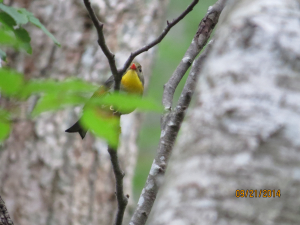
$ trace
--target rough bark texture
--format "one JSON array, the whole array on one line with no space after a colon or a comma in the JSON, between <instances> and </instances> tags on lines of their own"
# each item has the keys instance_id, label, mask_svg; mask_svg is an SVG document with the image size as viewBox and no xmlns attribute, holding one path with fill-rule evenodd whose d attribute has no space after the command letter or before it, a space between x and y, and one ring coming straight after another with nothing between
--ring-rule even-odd
<instances>
[{"instance_id":1,"label":"rough bark texture","mask_svg":"<svg viewBox=\"0 0 300 225\"><path fill-rule=\"evenodd\" d=\"M163 104L165 108L165 112L161 120L161 134L157 152L152 164L146 183L138 201L138 205L130 221L130 225L141 225L145 224L151 211L167 167L172 150L183 120L194 90L188 83L192 83L190 79L195 81L197 76L195 74L195 68L192 68L185 86L177 105L172 110L171 108L174 92L178 84L194 60L208 40L213 29L217 23L221 12L223 10L226 0L218 0L208 11L205 17L201 21L193 39L183 58L165 86L163 98Z\"/></svg>"},{"instance_id":2,"label":"rough bark texture","mask_svg":"<svg viewBox=\"0 0 300 225\"><path fill-rule=\"evenodd\" d=\"M0 225L13 225L13 222L10 217L6 207L5 204L5 203L1 197L0 195Z\"/></svg>"},{"instance_id":3,"label":"rough bark texture","mask_svg":"<svg viewBox=\"0 0 300 225\"><path fill-rule=\"evenodd\" d=\"M106 143L89 135L82 141L79 135L68 134L63 131L75 121L80 110L69 109L55 113L46 113L32 121L26 119L36 99L32 98L27 103L20 106L21 121L15 123L10 137L0 151L0 196L5 200L7 208L15 224L48 224L112 224L116 210L115 185ZM51 0L27 1L20 0L12 2L18 6L26 8L38 17L62 44L62 48L57 48L50 39L35 27L29 27L34 54L28 57L24 54L11 54L9 58L10 66L24 73L27 78L54 78L60 80L71 76L75 76L98 83L107 79L110 74L107 60L97 44L97 36L96 31L92 25L82 1L78 0L50 1ZM92 4L100 20L105 23L104 32L109 46L116 55L117 65L121 67L131 52L144 45L154 39L161 31L161 23L166 11L167 0L144 1L140 0L113 1L95 0ZM125 174L124 183L125 193L131 195L131 186L137 153L137 147L135 143L138 133L140 116L134 113L122 118L122 130L121 145L118 152ZM151 50L138 58L142 63L147 85L153 58L155 50ZM126 215L127 219L132 209L132 202L129 202Z\"/></svg>"},{"instance_id":4,"label":"rough bark texture","mask_svg":"<svg viewBox=\"0 0 300 225\"><path fill-rule=\"evenodd\" d=\"M164 184L155 204L148 224L162 225L217 224L239 225L244 224L300 224L300 115L300 84L299 80L300 68L299 64L300 48L300 3L296 0L231 0L224 15L221 19L212 51L206 62L197 85L198 91L195 97L195 104L182 128L182 132L171 159ZM264 198L262 193L259 198L259 190L281 190L281 197ZM236 197L236 189L243 190L257 190L257 197L250 198L250 191L246 197Z\"/></svg>"}]
</instances>

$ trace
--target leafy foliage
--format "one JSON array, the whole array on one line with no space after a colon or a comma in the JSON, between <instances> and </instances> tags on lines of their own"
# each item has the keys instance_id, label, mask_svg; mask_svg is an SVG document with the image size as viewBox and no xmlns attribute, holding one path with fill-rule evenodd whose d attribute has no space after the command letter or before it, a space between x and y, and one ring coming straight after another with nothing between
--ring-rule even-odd
<instances>
[{"instance_id":1,"label":"leafy foliage","mask_svg":"<svg viewBox=\"0 0 300 225\"><path fill-rule=\"evenodd\" d=\"M37 116L43 112L59 110L68 107L87 104L85 105L82 118L82 122L87 129L91 129L96 135L105 138L111 146L116 146L118 142L119 126L119 121L110 109L111 107L116 110L123 113L131 112L137 108L144 111L161 111L161 107L153 101L148 99L143 99L139 96L132 95L121 93L110 93L91 98L90 97L99 87L89 83L76 79L69 79L64 81L44 80L30 80L26 82L23 75L12 70L2 68L0 71L0 91L1 95L14 98L20 100L24 100L33 95L37 95L40 97L31 114L33 116ZM2 126L0 126L0 140L10 131L9 126L9 120L5 119L0 113L0 121ZM102 109L104 108L108 108L108 110Z\"/></svg>"},{"instance_id":2,"label":"leafy foliage","mask_svg":"<svg viewBox=\"0 0 300 225\"><path fill-rule=\"evenodd\" d=\"M137 108L144 111L161 111L161 107L151 100L141 99L141 97L122 93L114 93L104 94L90 99L91 95L100 87L77 79L69 79L64 81L46 80L32 80L25 81L23 75L13 70L9 69L0 68L0 97L13 98L23 102L33 95L37 95L39 99L30 116L37 116L44 112L58 110L79 105L85 105L81 122L86 128L91 130L98 136L105 138L111 146L116 147L118 140L120 130L119 119L113 112L126 113L131 112ZM51 38L56 45L60 47L60 43L56 39L33 14L22 8L15 8L4 5L1 0L0 1L0 45L12 47L17 50L21 49L25 50L28 54L32 54L32 49L30 44L31 38L27 30L21 27L28 23L35 25ZM0 108L0 142L6 138L10 131L10 113ZM2 60L6 60L6 53L0 49L0 56Z\"/></svg>"},{"instance_id":3,"label":"leafy foliage","mask_svg":"<svg viewBox=\"0 0 300 225\"><path fill-rule=\"evenodd\" d=\"M22 74L20 74L14 71L7 69L0 69L0 88L1 94L3 94L7 96L15 95L22 87L24 83L24 82Z\"/></svg>"},{"instance_id":4,"label":"leafy foliage","mask_svg":"<svg viewBox=\"0 0 300 225\"><path fill-rule=\"evenodd\" d=\"M83 124L87 129L91 129L96 135L105 139L111 147L117 147L119 136L120 126L119 122L120 122L118 118L114 116L108 117L103 117L103 115L101 115L101 111L97 110L97 108L90 107L86 109L82 117L81 121Z\"/></svg>"},{"instance_id":5,"label":"leafy foliage","mask_svg":"<svg viewBox=\"0 0 300 225\"><path fill-rule=\"evenodd\" d=\"M10 116L9 112L8 112L4 110L0 109L0 142L4 140L8 135L10 131L10 127L9 116Z\"/></svg>"},{"instance_id":6,"label":"leafy foliage","mask_svg":"<svg viewBox=\"0 0 300 225\"><path fill-rule=\"evenodd\" d=\"M26 29L21 27L29 23L30 23L41 29L46 35L48 35L57 46L60 46L60 44L57 40L34 15L23 8L16 8L7 6L2 3L4 1L0 1L0 37L1 35L0 44L1 45L12 47L18 50L21 49L25 50L28 54L32 54L31 39ZM0 49L0 57L2 60L6 60L6 55L4 51Z\"/></svg>"}]
</instances>

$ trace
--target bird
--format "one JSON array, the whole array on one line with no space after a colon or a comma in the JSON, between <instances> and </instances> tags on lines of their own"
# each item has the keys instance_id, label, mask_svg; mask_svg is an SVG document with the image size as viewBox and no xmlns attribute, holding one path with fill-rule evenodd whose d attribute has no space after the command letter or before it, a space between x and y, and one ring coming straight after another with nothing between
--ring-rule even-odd
<instances>
[{"instance_id":1,"label":"bird","mask_svg":"<svg viewBox=\"0 0 300 225\"><path fill-rule=\"evenodd\" d=\"M144 78L143 74L142 67L137 61L133 61L122 77L120 84L120 91L131 94L142 96L144 91ZM112 92L114 88L114 84L115 82L112 74L104 83L104 84L99 87L92 96L91 99L94 99ZM82 127L80 123L80 118L76 123L66 130L64 132L70 133L74 133L78 132L83 140L88 130ZM102 105L100 109L104 114L108 114L113 115L114 109L110 106L104 106ZM119 114L128 114L135 110L133 109L132 111L127 111ZM83 114L85 108L83 106Z\"/></svg>"}]
</instances>

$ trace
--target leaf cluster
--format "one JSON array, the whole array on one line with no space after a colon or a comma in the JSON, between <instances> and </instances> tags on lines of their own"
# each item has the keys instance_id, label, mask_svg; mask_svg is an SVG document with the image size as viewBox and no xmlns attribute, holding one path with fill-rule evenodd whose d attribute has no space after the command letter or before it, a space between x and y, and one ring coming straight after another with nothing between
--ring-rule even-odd
<instances>
[{"instance_id":1,"label":"leaf cluster","mask_svg":"<svg viewBox=\"0 0 300 225\"><path fill-rule=\"evenodd\" d=\"M18 50L25 50L28 54L32 54L31 39L29 34L27 30L23 26L30 23L41 29L44 33L50 37L57 46L60 46L60 43L56 39L34 15L30 12L23 8L16 8L7 6L0 1L0 46L8 46ZM5 61L6 59L6 53L0 48L0 58Z\"/></svg>"},{"instance_id":2,"label":"leaf cluster","mask_svg":"<svg viewBox=\"0 0 300 225\"><path fill-rule=\"evenodd\" d=\"M83 111L82 122L85 127L92 130L97 136L105 138L111 146L115 146L118 142L119 127L117 117L111 115L111 108L115 109L119 112L131 112L137 108L143 111L161 111L161 107L153 101L148 99L143 99L139 96L131 95L123 93L110 93L89 99L91 96L99 87L93 84L77 79L69 79L62 81L57 81L49 79L45 80L35 80L33 79L26 81L23 76L24 75L10 69L0 68L0 94L3 96L16 99L20 101L25 101L31 96L36 95L39 99L30 115L34 117L39 115L44 112L60 110L69 107L84 105L86 105ZM10 112L0 109L0 140L2 140L9 134L10 128ZM110 113L106 113L104 108L108 108Z\"/></svg>"},{"instance_id":3,"label":"leaf cluster","mask_svg":"<svg viewBox=\"0 0 300 225\"><path fill-rule=\"evenodd\" d=\"M76 79L68 79L64 81L46 80L33 80L35 79L25 80L23 74L10 69L0 68L0 98L4 96L10 99L12 98L21 101L25 101L31 96L35 95L39 98L30 115L34 117L39 115L44 112L53 111L85 104L81 121L84 127L93 131L97 136L105 138L110 146L117 146L120 129L118 116L113 116L112 111L119 113L127 113L131 112L137 108L144 111L161 111L161 107L156 103L151 100L142 99L138 96L130 95L122 93L112 93L101 95L95 98L90 98L93 93L99 88L93 84ZM27 30L22 27L29 23L36 26L49 36L58 47L60 44L56 39L34 15L23 8L15 8L4 5L2 0L0 0L0 46L7 46L15 48L17 50L25 50L28 54L32 54L31 38ZM0 108L0 142L4 140L9 134L11 127L12 112ZM6 61L6 53L0 49L0 58Z\"/></svg>"}]
</instances>

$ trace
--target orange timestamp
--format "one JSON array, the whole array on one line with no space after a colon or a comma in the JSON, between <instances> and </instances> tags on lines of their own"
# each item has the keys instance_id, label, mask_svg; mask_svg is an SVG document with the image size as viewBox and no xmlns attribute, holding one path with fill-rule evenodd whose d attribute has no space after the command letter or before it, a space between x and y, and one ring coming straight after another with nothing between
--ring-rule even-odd
<instances>
[{"instance_id":1,"label":"orange timestamp","mask_svg":"<svg viewBox=\"0 0 300 225\"><path fill-rule=\"evenodd\" d=\"M281 192L279 188L278 190L272 189L274 190L268 189L259 189L261 190L253 189L248 190L241 189L237 189L236 192L236 197L239 198L245 198L249 197L250 198L269 198L273 197L273 198L278 197L280 198L281 196Z\"/></svg>"}]
</instances>

